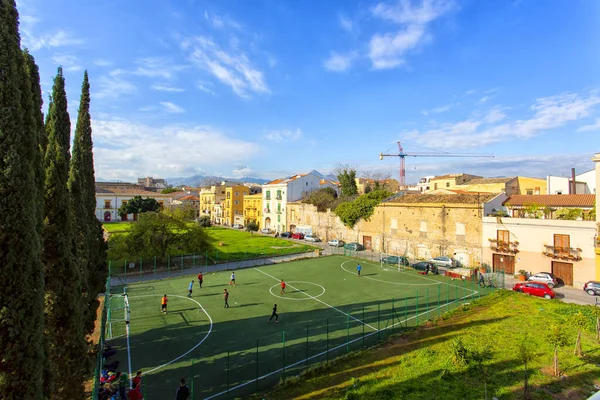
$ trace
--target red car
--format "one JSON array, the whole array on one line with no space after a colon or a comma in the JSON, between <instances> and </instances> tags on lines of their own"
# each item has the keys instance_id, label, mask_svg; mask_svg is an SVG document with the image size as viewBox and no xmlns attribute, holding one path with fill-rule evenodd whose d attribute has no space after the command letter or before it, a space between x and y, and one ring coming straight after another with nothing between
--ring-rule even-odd
<instances>
[{"instance_id":1,"label":"red car","mask_svg":"<svg viewBox=\"0 0 600 400\"><path fill-rule=\"evenodd\" d=\"M537 282L524 282L522 283L516 283L513 287L513 291L525 293L529 294L534 296L543 297L547 299L551 299L555 298L555 294L553 290L545 283Z\"/></svg>"},{"instance_id":2,"label":"red car","mask_svg":"<svg viewBox=\"0 0 600 400\"><path fill-rule=\"evenodd\" d=\"M302 233L295 233L290 236L294 239L304 239L304 234Z\"/></svg>"}]
</instances>

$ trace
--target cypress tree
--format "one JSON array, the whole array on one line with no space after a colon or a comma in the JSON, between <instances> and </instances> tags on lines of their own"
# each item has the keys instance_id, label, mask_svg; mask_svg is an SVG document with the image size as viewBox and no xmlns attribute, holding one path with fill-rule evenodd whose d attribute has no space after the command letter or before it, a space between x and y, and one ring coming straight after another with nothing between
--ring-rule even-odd
<instances>
[{"instance_id":1,"label":"cypress tree","mask_svg":"<svg viewBox=\"0 0 600 400\"><path fill-rule=\"evenodd\" d=\"M88 305L85 316L87 332L93 331L98 303L95 296L101 291L105 278L102 267L105 263L102 254L103 236L98 237L97 220L95 213L96 208L94 167L93 163L91 118L89 110L90 104L90 88L87 70L85 72L82 87L78 116L73 144L73 148L68 185L71 196L71 205L75 223L75 236L74 251L81 263L80 267L84 290L86 295L85 300Z\"/></svg>"},{"instance_id":2,"label":"cypress tree","mask_svg":"<svg viewBox=\"0 0 600 400\"><path fill-rule=\"evenodd\" d=\"M46 269L45 278L46 293L45 302L45 333L49 341L48 356L50 372L54 371L60 373L60 377L55 376L49 389L50 399L84 399L83 382L86 376L89 364L84 329L81 275L72 251L73 245L73 234L70 198L67 186L70 158L70 121L62 69L60 66L54 81L51 106L47 122L48 143L44 159L45 175L43 250L43 261Z\"/></svg>"},{"instance_id":3,"label":"cypress tree","mask_svg":"<svg viewBox=\"0 0 600 400\"><path fill-rule=\"evenodd\" d=\"M18 14L14 0L0 0L0 265L3 269L0 278L0 399L15 399L19 398L42 399L43 368L44 355L42 330L43 326L43 270L40 257L41 249L39 199L36 193L36 173L40 159L36 157L38 134L34 128L34 117L35 111L32 99L31 84L26 74L18 29Z\"/></svg>"}]
</instances>

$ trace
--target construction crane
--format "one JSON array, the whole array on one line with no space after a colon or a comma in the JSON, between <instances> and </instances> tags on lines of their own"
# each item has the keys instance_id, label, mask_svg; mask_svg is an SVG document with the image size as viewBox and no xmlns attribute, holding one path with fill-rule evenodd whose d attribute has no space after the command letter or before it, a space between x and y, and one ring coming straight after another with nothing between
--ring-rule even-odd
<instances>
[{"instance_id":1,"label":"construction crane","mask_svg":"<svg viewBox=\"0 0 600 400\"><path fill-rule=\"evenodd\" d=\"M406 173L405 168L405 158L408 157L494 157L494 155L488 154L464 153L457 153L435 152L412 152L410 153L404 152L400 141L397 142L399 153L397 154L388 154L380 153L379 159L381 160L385 157L399 157L400 161L400 168L399 172L400 182L400 189L404 189L406 186L405 177Z\"/></svg>"}]
</instances>

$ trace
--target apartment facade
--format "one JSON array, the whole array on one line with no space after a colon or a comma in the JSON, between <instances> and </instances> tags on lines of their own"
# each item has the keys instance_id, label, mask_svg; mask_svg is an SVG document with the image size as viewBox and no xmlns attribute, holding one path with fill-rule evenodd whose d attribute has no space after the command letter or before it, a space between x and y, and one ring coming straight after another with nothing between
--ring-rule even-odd
<instances>
[{"instance_id":1,"label":"apartment facade","mask_svg":"<svg viewBox=\"0 0 600 400\"><path fill-rule=\"evenodd\" d=\"M244 196L248 195L250 191L249 187L243 185L235 184L236 185L226 187L225 192L225 199L223 205L224 216L222 224L231 226L237 223L239 224L243 224Z\"/></svg>"},{"instance_id":2,"label":"apartment facade","mask_svg":"<svg viewBox=\"0 0 600 400\"><path fill-rule=\"evenodd\" d=\"M120 207L130 201L133 197L140 196L143 198L155 198L162 208L170 206L172 197L168 194L163 194L141 189L137 185L116 183L103 183L96 185L96 206L95 215L98 220L104 222L130 221L134 221L138 219L138 214L119 215L118 211Z\"/></svg>"},{"instance_id":3,"label":"apartment facade","mask_svg":"<svg viewBox=\"0 0 600 400\"><path fill-rule=\"evenodd\" d=\"M246 186L235 182L222 181L220 185L214 185L206 187L200 189L199 198L200 215L209 215L213 224L230 226L236 223L236 216L238 221L243 219L243 199L244 195L249 193L250 189Z\"/></svg>"},{"instance_id":4,"label":"apartment facade","mask_svg":"<svg viewBox=\"0 0 600 400\"><path fill-rule=\"evenodd\" d=\"M559 195L568 194L595 194L597 186L596 183L596 173L594 169L592 169L583 173L575 175L575 180L576 184L575 188L575 192L573 192L572 181L572 177L547 176L546 180L547 182L547 194L561 194Z\"/></svg>"},{"instance_id":5,"label":"apartment facade","mask_svg":"<svg viewBox=\"0 0 600 400\"><path fill-rule=\"evenodd\" d=\"M395 193L399 191L399 182L394 179L384 179L376 180L378 179L360 178L355 178L357 189L358 194L364 194L366 188L370 188L372 191L377 186L390 192Z\"/></svg>"},{"instance_id":6,"label":"apartment facade","mask_svg":"<svg viewBox=\"0 0 600 400\"><path fill-rule=\"evenodd\" d=\"M503 204L507 210L509 215L514 218L525 217L543 219L554 219L560 209L581 209L584 213L589 212L593 209L596 201L596 196L593 194L567 194L557 195L514 195L509 197Z\"/></svg>"},{"instance_id":7,"label":"apartment facade","mask_svg":"<svg viewBox=\"0 0 600 400\"><path fill-rule=\"evenodd\" d=\"M274 180L262 186L262 227L273 230L277 232L283 232L289 229L287 218L286 210L288 202L298 201L314 191L323 188L330 187L338 192L338 187L335 182L327 180L316 174L309 173L295 175L291 177Z\"/></svg>"},{"instance_id":8,"label":"apartment facade","mask_svg":"<svg viewBox=\"0 0 600 400\"><path fill-rule=\"evenodd\" d=\"M594 248L596 230L595 221L577 221L546 219L483 217L483 251L484 259L491 260L491 266L496 270L503 270L510 275L522 270L532 273L545 272L551 272L566 285L580 288L585 282L599 278L596 271Z\"/></svg>"},{"instance_id":9,"label":"apartment facade","mask_svg":"<svg viewBox=\"0 0 600 400\"><path fill-rule=\"evenodd\" d=\"M256 222L260 229L262 229L262 193L258 193L256 194L251 194L244 197L243 216L243 220L242 224L245 226L250 222Z\"/></svg>"}]
</instances>

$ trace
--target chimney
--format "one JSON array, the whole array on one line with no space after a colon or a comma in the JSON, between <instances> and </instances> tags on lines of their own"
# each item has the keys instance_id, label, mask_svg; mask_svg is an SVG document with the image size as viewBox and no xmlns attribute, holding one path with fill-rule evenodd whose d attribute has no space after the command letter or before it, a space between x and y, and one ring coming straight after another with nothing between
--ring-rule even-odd
<instances>
[{"instance_id":1,"label":"chimney","mask_svg":"<svg viewBox=\"0 0 600 400\"><path fill-rule=\"evenodd\" d=\"M571 189L572 187L571 194L576 194L576 179L575 168L573 168L571 169L572 179L572 184Z\"/></svg>"}]
</instances>

